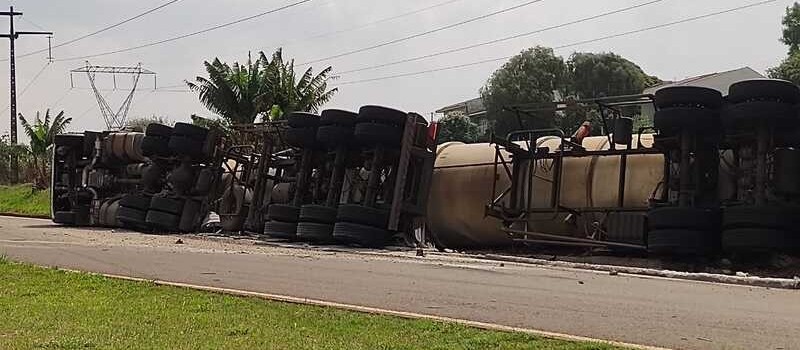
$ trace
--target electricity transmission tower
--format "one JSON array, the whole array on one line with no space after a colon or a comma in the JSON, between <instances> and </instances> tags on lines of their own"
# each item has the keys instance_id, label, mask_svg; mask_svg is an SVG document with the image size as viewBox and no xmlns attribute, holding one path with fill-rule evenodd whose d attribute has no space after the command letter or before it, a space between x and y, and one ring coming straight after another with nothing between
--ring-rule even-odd
<instances>
[{"instance_id":1,"label":"electricity transmission tower","mask_svg":"<svg viewBox=\"0 0 800 350\"><path fill-rule=\"evenodd\" d=\"M106 123L108 130L117 130L124 127L127 119L127 115L140 79L141 75L152 75L154 80L154 90L156 83L156 73L152 71L142 68L140 63L136 66L93 66L87 61L85 66L70 71L71 86L74 88L73 73L86 73L89 81L98 103L102 115ZM117 110L112 109L105 97L102 94L96 83L96 74L111 74L113 81L113 89L117 90L116 76L119 74L132 76L132 86L127 96Z\"/></svg>"}]
</instances>

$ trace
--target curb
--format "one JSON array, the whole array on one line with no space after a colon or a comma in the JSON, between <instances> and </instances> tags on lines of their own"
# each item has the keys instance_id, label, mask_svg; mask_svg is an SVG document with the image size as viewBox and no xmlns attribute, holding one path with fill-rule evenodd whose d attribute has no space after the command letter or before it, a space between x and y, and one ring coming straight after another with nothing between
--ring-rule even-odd
<instances>
[{"instance_id":1,"label":"curb","mask_svg":"<svg viewBox=\"0 0 800 350\"><path fill-rule=\"evenodd\" d=\"M51 219L50 215L41 215L29 214L9 213L0 213L0 216L5 216L10 217L21 218L42 219Z\"/></svg>"},{"instance_id":2,"label":"curb","mask_svg":"<svg viewBox=\"0 0 800 350\"><path fill-rule=\"evenodd\" d=\"M558 261L553 261L531 258L518 257L494 254L486 254L484 255L472 255L472 257L479 259L555 267L607 272L676 279L727 284L784 289L800 289L800 278L789 279L785 278L755 277L745 277L706 273L694 273L666 270L609 265L604 265Z\"/></svg>"},{"instance_id":3,"label":"curb","mask_svg":"<svg viewBox=\"0 0 800 350\"><path fill-rule=\"evenodd\" d=\"M294 304L327 307L369 314L392 316L406 319L429 320L438 322L453 323L479 329L515 333L522 333L545 338L577 342L590 342L634 349L651 350L669 350L665 348L629 343L566 334L526 328L508 326L497 324L448 317L385 309L313 299L266 293L248 291L228 288L215 287L176 282L149 279L126 276L59 268L59 270L76 273L86 273L114 279L150 283L161 286L166 286L197 290L219 294L241 297L249 297Z\"/></svg>"}]
</instances>

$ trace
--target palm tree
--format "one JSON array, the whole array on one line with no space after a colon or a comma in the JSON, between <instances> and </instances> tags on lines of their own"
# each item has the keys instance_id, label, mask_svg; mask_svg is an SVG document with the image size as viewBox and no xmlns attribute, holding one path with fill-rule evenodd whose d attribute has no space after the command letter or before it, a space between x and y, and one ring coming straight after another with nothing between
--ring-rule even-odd
<instances>
[{"instance_id":1,"label":"palm tree","mask_svg":"<svg viewBox=\"0 0 800 350\"><path fill-rule=\"evenodd\" d=\"M270 114L271 120L283 114L295 111L317 112L319 108L330 100L338 90L338 87L327 91L327 84L332 67L328 66L316 75L312 74L314 69L310 66L298 80L294 70L294 60L284 61L282 55L282 50L278 49L272 56L271 60L267 58L264 52L260 52L260 61L265 68L267 83L273 87L272 106L278 107L277 114L274 109Z\"/></svg>"},{"instance_id":2,"label":"palm tree","mask_svg":"<svg viewBox=\"0 0 800 350\"><path fill-rule=\"evenodd\" d=\"M272 56L271 61L262 51L254 62L250 56L245 64L234 63L230 66L216 58L211 62L204 62L208 77L197 77L195 82L186 82L190 89L199 93L200 101L212 112L218 115L231 124L253 123L260 114L264 119L275 119L290 111L306 111L315 112L336 93L337 89L327 90L328 74L332 71L330 66L314 76L312 68L308 68L300 79L296 79L293 60L287 63L282 59L282 50L278 49Z\"/></svg>"},{"instance_id":3,"label":"palm tree","mask_svg":"<svg viewBox=\"0 0 800 350\"><path fill-rule=\"evenodd\" d=\"M37 185L46 184L46 180L47 176L46 172L48 157L47 157L49 146L53 144L54 139L56 135L64 132L68 124L71 123L72 119L64 116L64 111L59 112L51 121L50 113L50 109L47 109L43 121L38 110L32 125L20 112L19 118L25 133L27 134L30 140L30 152L37 177L36 181Z\"/></svg>"}]
</instances>

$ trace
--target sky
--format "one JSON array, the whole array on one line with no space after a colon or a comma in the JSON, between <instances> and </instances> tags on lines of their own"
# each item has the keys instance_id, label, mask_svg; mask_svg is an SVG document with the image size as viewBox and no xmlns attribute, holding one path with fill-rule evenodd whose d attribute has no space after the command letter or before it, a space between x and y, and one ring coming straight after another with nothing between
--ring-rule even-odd
<instances>
[{"instance_id":1,"label":"sky","mask_svg":"<svg viewBox=\"0 0 800 350\"><path fill-rule=\"evenodd\" d=\"M173 121L187 121L190 115L214 116L200 104L196 94L186 90L184 81L204 74L203 62L218 57L225 62L246 61L248 53L271 52L282 46L285 59L294 58L300 64L435 30L431 33L361 52L312 63L315 71L331 65L337 78L329 85L340 90L324 108L358 109L361 105L378 104L428 116L441 107L479 96L479 89L505 61L496 60L449 70L378 80L369 80L510 56L535 45L559 47L754 3L759 0L661 0L635 9L490 45L386 67L345 74L341 72L434 53L558 25L650 1L646 0L384 0L310 0L305 3L211 32L137 50L87 59L92 65L129 66L138 64L157 73L157 79L141 77L128 117L161 116ZM132 47L201 30L294 3L299 0L181 0L148 15L105 32L53 50L54 62L48 63L46 52L17 59L18 111L30 117L49 108L75 118L69 130L101 130L106 127L85 73L70 75L70 70L86 65L86 59L72 58ZM788 49L780 42L782 14L793 1L776 1L763 5L651 31L557 49L556 54L567 57L574 52L614 52L638 64L647 73L668 81L747 66L761 72L780 63ZM6 2L24 15L15 19L16 30L54 32L53 45L58 44L119 22L167 2L163 0L27 0ZM97 84L113 108L118 108L133 83L130 76L116 76L117 91L110 76L98 77ZM9 133L8 79L0 79L0 134ZM47 47L46 36L24 36L16 41L17 56ZM8 40L0 40L0 76L9 77ZM474 20L468 20L516 6L513 10ZM6 33L9 19L1 17L0 26ZM397 16L429 7L433 8L405 16ZM307 65L295 68L300 75Z\"/></svg>"}]
</instances>

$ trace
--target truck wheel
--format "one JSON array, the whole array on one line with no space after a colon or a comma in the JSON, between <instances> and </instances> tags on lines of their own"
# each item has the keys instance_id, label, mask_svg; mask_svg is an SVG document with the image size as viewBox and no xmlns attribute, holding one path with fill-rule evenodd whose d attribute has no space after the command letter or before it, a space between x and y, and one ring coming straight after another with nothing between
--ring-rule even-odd
<instances>
[{"instance_id":1,"label":"truck wheel","mask_svg":"<svg viewBox=\"0 0 800 350\"><path fill-rule=\"evenodd\" d=\"M112 227L118 227L121 225L117 219L117 215L120 208L120 201L118 198L117 200L113 200L106 206L105 213L105 225Z\"/></svg>"},{"instance_id":2,"label":"truck wheel","mask_svg":"<svg viewBox=\"0 0 800 350\"><path fill-rule=\"evenodd\" d=\"M316 127L298 127L296 128L290 128L286 130L285 137L286 142L291 146L301 148L310 148L315 146L317 129Z\"/></svg>"},{"instance_id":3,"label":"truck wheel","mask_svg":"<svg viewBox=\"0 0 800 350\"><path fill-rule=\"evenodd\" d=\"M333 234L334 224L326 224L310 222L301 222L297 224L296 235L298 239L318 243L325 243L333 241Z\"/></svg>"},{"instance_id":4,"label":"truck wheel","mask_svg":"<svg viewBox=\"0 0 800 350\"><path fill-rule=\"evenodd\" d=\"M152 198L147 196L139 195L125 195L120 201L120 206L139 210L146 211L150 206Z\"/></svg>"},{"instance_id":5,"label":"truck wheel","mask_svg":"<svg viewBox=\"0 0 800 350\"><path fill-rule=\"evenodd\" d=\"M181 215L185 202L185 201L181 199L177 199L162 197L153 197L149 209L163 212L175 215Z\"/></svg>"},{"instance_id":6,"label":"truck wheel","mask_svg":"<svg viewBox=\"0 0 800 350\"><path fill-rule=\"evenodd\" d=\"M326 125L318 128L316 138L319 143L327 146L333 148L339 145L348 144L352 140L353 134L353 128L336 125Z\"/></svg>"},{"instance_id":7,"label":"truck wheel","mask_svg":"<svg viewBox=\"0 0 800 350\"><path fill-rule=\"evenodd\" d=\"M273 204L268 207L268 211L267 216L269 219L274 220L285 222L297 222L299 218L300 212L300 208L291 205L281 204Z\"/></svg>"},{"instance_id":8,"label":"truck wheel","mask_svg":"<svg viewBox=\"0 0 800 350\"><path fill-rule=\"evenodd\" d=\"M213 170L207 168L202 170L198 173L197 180L194 187L192 191L195 195L206 195L210 192L211 188L211 184L213 180L215 174Z\"/></svg>"},{"instance_id":9,"label":"truck wheel","mask_svg":"<svg viewBox=\"0 0 800 350\"><path fill-rule=\"evenodd\" d=\"M797 112L794 106L789 104L769 101L752 101L731 105L724 109L721 118L725 127L734 129L749 128L765 123L774 123L776 124L785 123L793 126L797 119Z\"/></svg>"},{"instance_id":10,"label":"truck wheel","mask_svg":"<svg viewBox=\"0 0 800 350\"><path fill-rule=\"evenodd\" d=\"M385 229L388 225L389 211L381 209L351 204L343 204L338 206L337 217L337 222L347 222L352 223Z\"/></svg>"},{"instance_id":11,"label":"truck wheel","mask_svg":"<svg viewBox=\"0 0 800 350\"><path fill-rule=\"evenodd\" d=\"M674 107L702 107L712 109L717 109L721 107L723 103L722 94L717 90L709 88L692 86L675 86L659 89L655 94L655 104L658 109L662 109Z\"/></svg>"},{"instance_id":12,"label":"truck wheel","mask_svg":"<svg viewBox=\"0 0 800 350\"><path fill-rule=\"evenodd\" d=\"M118 209L116 218L123 226L127 226L135 228L142 227L146 226L146 211L136 209L122 206Z\"/></svg>"},{"instance_id":13,"label":"truck wheel","mask_svg":"<svg viewBox=\"0 0 800 350\"><path fill-rule=\"evenodd\" d=\"M760 228L792 231L796 230L800 221L800 207L790 206L733 206L724 208L723 213L723 228L727 229L750 228Z\"/></svg>"},{"instance_id":14,"label":"truck wheel","mask_svg":"<svg viewBox=\"0 0 800 350\"><path fill-rule=\"evenodd\" d=\"M686 229L663 229L648 232L648 248L649 252L659 255L706 255L712 252L715 245L712 232Z\"/></svg>"},{"instance_id":15,"label":"truck wheel","mask_svg":"<svg viewBox=\"0 0 800 350\"><path fill-rule=\"evenodd\" d=\"M272 220L265 223L264 234L271 237L275 238L286 239L292 240L297 238L297 223L276 221Z\"/></svg>"},{"instance_id":16,"label":"truck wheel","mask_svg":"<svg viewBox=\"0 0 800 350\"><path fill-rule=\"evenodd\" d=\"M173 132L173 128L166 125L161 124L157 123L150 123L145 129L145 136L155 136L167 138L171 136Z\"/></svg>"},{"instance_id":17,"label":"truck wheel","mask_svg":"<svg viewBox=\"0 0 800 350\"><path fill-rule=\"evenodd\" d=\"M649 228L653 230L668 229L688 229L706 231L716 230L719 227L720 215L719 211L708 209L681 207L663 207L650 210L647 214Z\"/></svg>"},{"instance_id":18,"label":"truck wheel","mask_svg":"<svg viewBox=\"0 0 800 350\"><path fill-rule=\"evenodd\" d=\"M198 142L203 143L208 135L209 130L206 128L187 123L180 122L176 123L173 129L172 136L182 136Z\"/></svg>"},{"instance_id":19,"label":"truck wheel","mask_svg":"<svg viewBox=\"0 0 800 350\"><path fill-rule=\"evenodd\" d=\"M142 140L141 147L141 151L143 155L147 157L158 156L170 156L169 147L169 139L161 137L153 136L147 136Z\"/></svg>"},{"instance_id":20,"label":"truck wheel","mask_svg":"<svg viewBox=\"0 0 800 350\"><path fill-rule=\"evenodd\" d=\"M402 128L405 124L408 114L404 112L390 108L380 106L369 105L360 107L357 119L359 123L362 122L373 122L389 124Z\"/></svg>"},{"instance_id":21,"label":"truck wheel","mask_svg":"<svg viewBox=\"0 0 800 350\"><path fill-rule=\"evenodd\" d=\"M325 206L317 205L305 205L301 207L299 215L299 222L308 222L324 224L335 224L337 217L337 209Z\"/></svg>"},{"instance_id":22,"label":"truck wheel","mask_svg":"<svg viewBox=\"0 0 800 350\"><path fill-rule=\"evenodd\" d=\"M333 232L333 237L337 240L345 243L358 245L366 247L380 247L384 246L391 236L388 230L369 226L346 222L339 222L335 224Z\"/></svg>"},{"instance_id":23,"label":"truck wheel","mask_svg":"<svg viewBox=\"0 0 800 350\"><path fill-rule=\"evenodd\" d=\"M729 87L728 100L732 103L739 103L748 101L761 100L780 102L788 104L797 104L800 100L800 89L795 85L788 81L776 79L753 79L736 82Z\"/></svg>"},{"instance_id":24,"label":"truck wheel","mask_svg":"<svg viewBox=\"0 0 800 350\"><path fill-rule=\"evenodd\" d=\"M180 220L180 216L171 213L167 213L156 210L148 210L146 217L146 223L153 225L155 227L171 231L178 231L178 227Z\"/></svg>"},{"instance_id":25,"label":"truck wheel","mask_svg":"<svg viewBox=\"0 0 800 350\"><path fill-rule=\"evenodd\" d=\"M194 139L184 136L172 136L169 140L168 146L171 151L180 156L186 156L194 158L202 158L203 154L202 150L203 148L203 143Z\"/></svg>"},{"instance_id":26,"label":"truck wheel","mask_svg":"<svg viewBox=\"0 0 800 350\"><path fill-rule=\"evenodd\" d=\"M320 118L320 125L323 126L338 125L336 126L349 127L351 128L355 125L358 114L349 111L334 109L330 109L322 111Z\"/></svg>"},{"instance_id":27,"label":"truck wheel","mask_svg":"<svg viewBox=\"0 0 800 350\"><path fill-rule=\"evenodd\" d=\"M368 122L357 123L354 132L355 139L360 143L369 146L381 144L390 147L396 147L400 145L402 137L402 128L392 125Z\"/></svg>"},{"instance_id":28,"label":"truck wheel","mask_svg":"<svg viewBox=\"0 0 800 350\"><path fill-rule=\"evenodd\" d=\"M201 204L200 202L193 200L186 200L184 205L179 224L179 228L181 232L193 232L197 227L200 220L199 220Z\"/></svg>"},{"instance_id":29,"label":"truck wheel","mask_svg":"<svg viewBox=\"0 0 800 350\"><path fill-rule=\"evenodd\" d=\"M724 251L731 252L753 252L751 253L785 252L792 253L800 251L800 236L795 231L763 228L739 228L735 229L728 229L722 232L722 246Z\"/></svg>"},{"instance_id":30,"label":"truck wheel","mask_svg":"<svg viewBox=\"0 0 800 350\"><path fill-rule=\"evenodd\" d=\"M714 128L719 125L718 113L714 110L697 108L683 107L675 107L656 111L654 118L654 126L663 134L669 135L684 129L697 130L706 130Z\"/></svg>"},{"instance_id":31,"label":"truck wheel","mask_svg":"<svg viewBox=\"0 0 800 350\"><path fill-rule=\"evenodd\" d=\"M286 117L288 125L292 128L315 128L319 126L320 120L320 116L311 113L303 112L292 112Z\"/></svg>"},{"instance_id":32,"label":"truck wheel","mask_svg":"<svg viewBox=\"0 0 800 350\"><path fill-rule=\"evenodd\" d=\"M76 216L75 212L71 211L58 211L54 212L52 220L55 223L66 225L74 225L76 222Z\"/></svg>"}]
</instances>

